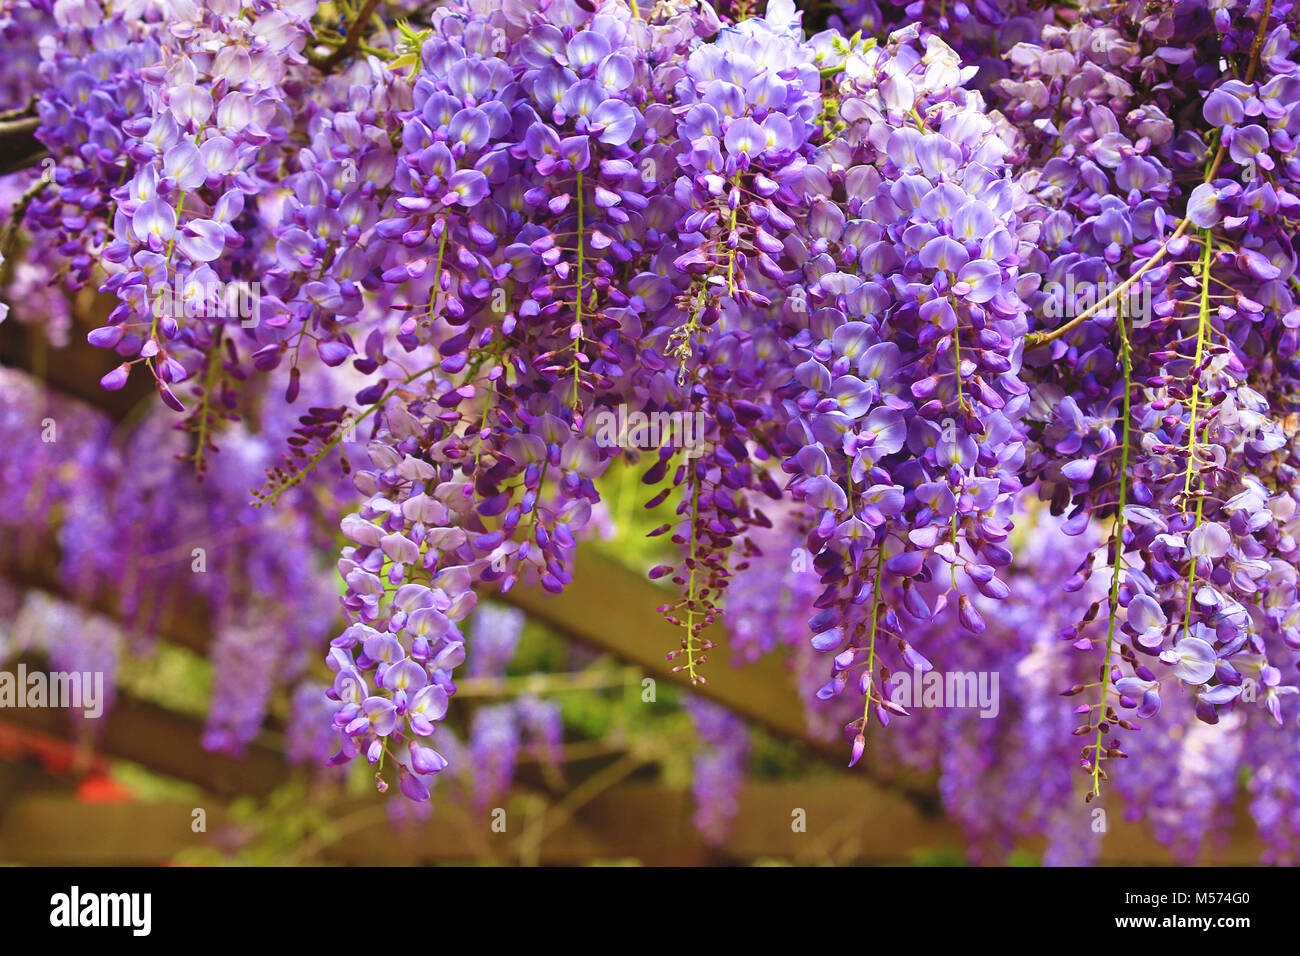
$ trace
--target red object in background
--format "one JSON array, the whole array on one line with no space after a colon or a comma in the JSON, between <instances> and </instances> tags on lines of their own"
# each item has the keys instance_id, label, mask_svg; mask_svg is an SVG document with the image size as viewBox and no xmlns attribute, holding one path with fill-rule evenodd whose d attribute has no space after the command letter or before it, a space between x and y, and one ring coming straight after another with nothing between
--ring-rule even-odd
<instances>
[{"instance_id":1,"label":"red object in background","mask_svg":"<svg viewBox=\"0 0 1300 956\"><path fill-rule=\"evenodd\" d=\"M86 803L103 803L128 802L133 798L130 791L108 775L109 762L98 754L80 755L75 743L64 739L19 727L0 721L0 759L16 759L29 758L37 760L45 772L55 776L79 773L75 794L79 801Z\"/></svg>"},{"instance_id":2,"label":"red object in background","mask_svg":"<svg viewBox=\"0 0 1300 956\"><path fill-rule=\"evenodd\" d=\"M93 770L81 778L77 783L76 796L79 802L100 804L129 802L133 799L131 792L104 772Z\"/></svg>"}]
</instances>

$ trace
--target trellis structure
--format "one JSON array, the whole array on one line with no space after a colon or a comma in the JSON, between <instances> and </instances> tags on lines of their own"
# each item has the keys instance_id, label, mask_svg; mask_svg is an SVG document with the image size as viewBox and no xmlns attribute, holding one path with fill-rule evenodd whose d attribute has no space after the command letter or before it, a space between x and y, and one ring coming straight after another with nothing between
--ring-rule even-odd
<instances>
[{"instance_id":1,"label":"trellis structure","mask_svg":"<svg viewBox=\"0 0 1300 956\"><path fill-rule=\"evenodd\" d=\"M478 861L570 864L631 859L657 864L694 864L772 859L808 863L910 862L921 852L961 855L962 834L942 816L932 779L872 777L870 769L844 770L844 748L808 737L791 679L777 655L744 667L715 666L706 685L691 688L781 738L793 741L824 758L825 771L797 783L752 782L744 789L730 838L719 848L706 847L692 826L690 793L634 778L647 764L636 753L598 755L568 760L567 786L523 766L508 804L523 808L520 825L496 834L484 815L440 799L432 821L395 839L379 798L341 800L331 811L336 822L302 851L302 861L373 864ZM206 834L194 832L190 805L82 804L38 775L39 788L0 790L0 861L51 864L158 864L206 842ZM680 682L663 652L676 644L676 632L654 609L664 600L658 586L581 545L574 561L574 582L558 597L521 584L503 597L560 636L609 652L647 677ZM265 796L292 779L274 726L238 760L202 750L200 721L121 693L96 737L95 751L195 785L206 795L207 835L220 831L226 801L239 796ZM45 370L48 385L97 406L118 421L144 396L133 393L142 376L120 393L103 392L95 383L107 369L105 352L84 345L79 338L48 362L42 337L12 320L0 325L0 363L30 371ZM1101 861L1128 864L1168 863L1171 857L1142 824L1127 823L1113 810ZM35 554L0 553L0 575L23 588L42 590L76 603L60 586L53 543ZM201 607L184 595L158 595L169 607L159 638L203 654L211 641ZM47 745L77 745L66 713L47 709L0 711L0 724ZM1228 844L1207 850L1207 862L1246 864L1257 862L1261 848L1243 811ZM86 609L118 618L113 603L98 601ZM77 302L81 313L103 308L91 295ZM17 777L12 761L3 773Z\"/></svg>"}]
</instances>

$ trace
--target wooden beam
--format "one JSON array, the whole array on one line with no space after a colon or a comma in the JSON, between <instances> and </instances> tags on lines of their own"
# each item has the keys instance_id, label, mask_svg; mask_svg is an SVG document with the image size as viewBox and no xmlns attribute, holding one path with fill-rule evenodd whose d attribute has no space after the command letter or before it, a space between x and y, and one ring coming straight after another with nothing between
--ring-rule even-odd
<instances>
[{"instance_id":1,"label":"wooden beam","mask_svg":"<svg viewBox=\"0 0 1300 956\"><path fill-rule=\"evenodd\" d=\"M26 115L14 116L0 121L0 175L4 175L34 166L48 153L44 145L36 139L35 134L39 126L39 120L35 113L34 102Z\"/></svg>"},{"instance_id":2,"label":"wooden beam","mask_svg":"<svg viewBox=\"0 0 1300 956\"><path fill-rule=\"evenodd\" d=\"M885 793L863 781L829 776L802 782L750 782L744 787L729 836L717 848L706 845L692 825L693 803L689 793L654 783L626 783L600 794L572 820L562 823L542 839L534 859L541 864L576 865L631 859L649 865L677 866L770 860L804 864L858 865L916 863L933 854L962 859L965 843L961 831L948 821L926 817L897 795ZM87 805L59 793L19 797L0 820L0 861L47 865L148 864L166 862L182 850L210 844L223 818L221 807L209 808L207 835L191 831L192 807L180 803ZM345 800L333 807L330 828L306 835L294 862L327 862L355 865L411 865L440 862L517 863L531 820L522 794L497 802L506 811L504 832L493 831L493 808L476 809L438 796L432 820L395 830L388 822L382 799ZM1102 840L1101 863L1112 865L1149 865L1170 863L1169 851L1153 839L1144 825L1118 821ZM1227 846L1206 850L1199 862L1217 865L1256 865L1262 848L1246 815L1240 813ZM1023 844L1033 852L1041 852L1041 840ZM793 826L801 814L803 829Z\"/></svg>"},{"instance_id":3,"label":"wooden beam","mask_svg":"<svg viewBox=\"0 0 1300 956\"><path fill-rule=\"evenodd\" d=\"M788 782L748 781L741 790L738 812L724 841L718 846L707 845L692 823L695 806L690 792L651 782L626 782L601 794L575 815L578 831L563 825L541 843L540 862L574 865L601 860L635 859L648 865L702 865L770 859L802 864L854 865L916 863L931 853L964 860L967 844L963 831L948 819L925 814L904 797L865 780L829 772L816 779ZM334 862L369 865L479 859L472 850L487 840L494 860L512 860L506 836L519 837L522 821L509 816L507 834L491 833L487 811L473 811L445 799L437 804L433 820L406 832L400 849L384 838L386 824L358 831L329 849L324 856ZM1174 862L1167 847L1157 842L1144 822L1125 822L1115 808L1108 833L1095 836L1101 841L1100 862L1107 865L1168 865ZM1258 865L1263 848L1242 801L1226 845L1205 848L1198 863L1214 865ZM1045 842L1039 838L1022 841L1019 848L1040 856ZM1087 814L1079 812L1079 826L1087 826ZM794 827L800 810L804 829Z\"/></svg>"},{"instance_id":4,"label":"wooden beam","mask_svg":"<svg viewBox=\"0 0 1300 956\"><path fill-rule=\"evenodd\" d=\"M552 595L538 587L518 586L498 597L554 630L641 667L650 677L690 686L684 674L672 672L674 665L665 655L679 646L680 630L668 624L655 608L671 600L671 593L609 559L587 544L578 544L572 563L573 580L560 595ZM741 668L732 667L718 653L703 669L709 683L691 687L693 692L710 699L759 724L783 738L805 740L807 728L783 662L774 654ZM726 636L717 624L704 635L726 649Z\"/></svg>"},{"instance_id":5,"label":"wooden beam","mask_svg":"<svg viewBox=\"0 0 1300 956\"><path fill-rule=\"evenodd\" d=\"M518 586L498 597L563 635L612 654L643 669L648 676L689 687L691 692L724 706L778 737L798 743L840 770L848 763L848 747L809 735L800 698L782 654L768 654L755 663L734 667L724 659L729 639L720 623L703 632L721 651L704 668L708 684L691 686L683 673L672 673L673 664L665 655L679 646L680 630L666 622L656 608L670 601L670 592L600 553L593 545L579 543L572 564L573 580L561 594L553 595L537 587ZM870 773L878 780L904 793L925 812L936 812L939 803L931 778L905 772L888 776L870 765L870 758L859 765L859 777Z\"/></svg>"},{"instance_id":6,"label":"wooden beam","mask_svg":"<svg viewBox=\"0 0 1300 956\"><path fill-rule=\"evenodd\" d=\"M93 747L99 754L140 764L153 771L192 783L218 796L264 796L289 778L290 770L280 749L269 738L250 743L242 760L204 750L201 743L203 727L200 721L118 692L112 711L93 721L86 721L86 730L94 730ZM28 729L64 738L73 737L72 717L64 709L6 707L0 711L0 720ZM0 672L16 673L16 663L0 666Z\"/></svg>"},{"instance_id":7,"label":"wooden beam","mask_svg":"<svg viewBox=\"0 0 1300 956\"><path fill-rule=\"evenodd\" d=\"M641 669L647 676L676 683L733 711L780 738L796 742L839 769L847 763L847 748L809 736L797 691L780 655L769 655L755 663L735 668L719 656L707 669L708 684L691 687L681 673L674 673L665 653L677 646L678 632L654 609L666 601L666 590L602 555L594 546L580 542L574 556L574 580L561 595L551 595L539 587L520 585L497 598L518 608L563 637L603 650ZM57 545L51 541L47 547L0 556L0 575L22 587L39 589L119 621L122 616L113 597L100 595L87 602L65 588L57 571ZM160 614L159 637L205 655L211 646L210 619L200 600L172 595ZM900 790L929 813L938 809L932 782L919 776L887 777L877 774L877 779ZM725 651L727 638L717 624L705 633Z\"/></svg>"},{"instance_id":8,"label":"wooden beam","mask_svg":"<svg viewBox=\"0 0 1300 956\"><path fill-rule=\"evenodd\" d=\"M56 541L50 540L33 549L14 548L0 554L0 577L21 589L41 591L57 599L111 619L127 631L144 626L127 622L115 595L99 594L88 597L68 587L59 572L59 549ZM212 639L210 624L212 618L204 598L193 594L160 594L146 592L140 602L142 620L155 620L157 637L203 655L208 654Z\"/></svg>"},{"instance_id":9,"label":"wooden beam","mask_svg":"<svg viewBox=\"0 0 1300 956\"><path fill-rule=\"evenodd\" d=\"M637 573L611 561L591 545L581 542L575 552L573 581L561 595L551 595L538 587L520 585L500 597L563 637L603 650L643 670L647 676L676 683L729 709L780 738L800 744L832 766L842 769L847 762L847 748L809 735L798 694L781 655L768 655L754 663L735 668L719 656L707 669L708 684L693 686L666 659L666 652L677 646L678 632L654 609L666 601L665 590ZM99 596L87 602L65 589L57 572L57 547L52 541L48 547L0 556L0 574L22 587L40 589L109 617L122 620L113 596ZM210 620L201 600L172 595L160 614L159 637L205 655L211 646ZM871 767L869 758L858 771L902 792L927 813L938 812L938 799L932 780L917 774L886 775ZM717 624L705 633L725 651L727 638Z\"/></svg>"},{"instance_id":10,"label":"wooden beam","mask_svg":"<svg viewBox=\"0 0 1300 956\"><path fill-rule=\"evenodd\" d=\"M0 818L0 862L48 866L137 866L166 864L183 850L208 844L225 821L224 807L204 807L206 832L192 831L193 807L187 804L83 803L66 794L42 794L18 798Z\"/></svg>"},{"instance_id":11,"label":"wooden beam","mask_svg":"<svg viewBox=\"0 0 1300 956\"><path fill-rule=\"evenodd\" d=\"M104 324L117 299L97 292L92 283L74 295L72 301L72 319L68 343L60 349L50 345L40 325L22 322L15 315L0 323L0 365L25 371L42 380L59 392L82 401L102 411L115 421L121 421L155 390L151 377L137 369L123 389L110 392L99 386L100 378L122 361L112 350L94 347L86 341L87 331ZM21 313L22 303L11 303L11 307Z\"/></svg>"}]
</instances>

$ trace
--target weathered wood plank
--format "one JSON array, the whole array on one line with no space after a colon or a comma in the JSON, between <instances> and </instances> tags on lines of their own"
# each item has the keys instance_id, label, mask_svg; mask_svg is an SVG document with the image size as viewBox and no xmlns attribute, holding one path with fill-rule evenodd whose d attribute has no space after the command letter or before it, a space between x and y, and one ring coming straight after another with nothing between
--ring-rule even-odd
<instances>
[{"instance_id":1,"label":"weathered wood plank","mask_svg":"<svg viewBox=\"0 0 1300 956\"><path fill-rule=\"evenodd\" d=\"M689 793L654 783L627 783L600 794L573 819L562 824L541 841L535 860L543 864L576 865L633 858L647 865L696 865L769 859L804 864L892 864L916 862L924 851L961 855L965 843L952 823L924 816L903 799L859 780L829 775L824 779L799 782L749 782L742 791L739 811L728 838L717 848L706 845L691 824L693 805ZM64 795L38 794L18 799L0 821L0 860L44 864L154 864L213 839L223 817L220 808L209 808L207 835L190 831L191 807L181 804L86 805ZM529 822L518 798L499 801L508 809L505 832L492 831L491 807L477 810L441 798L431 821L396 830L386 821L381 799L349 800L335 808L336 841L315 837L304 862L375 865L467 862L517 864ZM1103 840L1101 861L1113 865L1168 864L1170 855L1141 824L1117 822ZM1256 864L1261 848L1248 820L1241 814L1227 847L1206 852L1201 862L1222 865ZM802 832L792 826L799 810L807 827ZM1042 849L1038 840L1024 845L1034 853Z\"/></svg>"},{"instance_id":2,"label":"weathered wood plank","mask_svg":"<svg viewBox=\"0 0 1300 956\"><path fill-rule=\"evenodd\" d=\"M202 722L119 692L112 711L95 721L94 751L107 756L138 763L158 773L195 784L219 796L263 796L288 779L289 768L280 749L267 740L250 743L242 760L202 749ZM0 721L66 739L74 736L70 714L56 708L7 708L0 710ZM16 664L0 666L0 672L16 673Z\"/></svg>"},{"instance_id":3,"label":"weathered wood plank","mask_svg":"<svg viewBox=\"0 0 1300 956\"><path fill-rule=\"evenodd\" d=\"M219 807L205 807L207 833L192 832L193 807L181 804L82 803L67 795L42 795L20 798L0 817L0 862L48 866L133 866L165 864L185 849L204 845L224 822L224 810Z\"/></svg>"}]
</instances>

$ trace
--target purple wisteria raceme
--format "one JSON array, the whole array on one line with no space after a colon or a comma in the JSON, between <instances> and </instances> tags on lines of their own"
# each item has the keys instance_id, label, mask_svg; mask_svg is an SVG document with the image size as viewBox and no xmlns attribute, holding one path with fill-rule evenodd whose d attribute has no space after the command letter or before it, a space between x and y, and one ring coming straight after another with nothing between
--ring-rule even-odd
<instances>
[{"instance_id":1,"label":"purple wisteria raceme","mask_svg":"<svg viewBox=\"0 0 1300 956\"><path fill-rule=\"evenodd\" d=\"M1016 282L1032 236L1021 236L1016 214L1023 197L1005 165L1008 147L982 112L979 94L962 89L963 73L953 55L932 35L923 54L912 35L896 33L888 45L848 54L841 83L843 132L821 151L805 180L813 191L812 226L819 238L803 267L812 304L792 380L783 390L798 451L784 462L793 494L819 516L807 543L824 584L812 622L814 648L835 655L831 679L818 694L838 697L851 678L864 699L864 715L849 725L854 763L862 755L864 725L872 708L888 719L877 675L890 642L905 650L908 621L924 621L953 604L962 627L977 634L986 626L970 595L1007 596L996 569L1008 563L1009 506L1025 451L1019 421L1027 407L1027 387L1017 375L1027 323ZM936 576L946 583L932 598L922 593ZM848 194L843 210L830 200L837 188Z\"/></svg>"}]
</instances>

